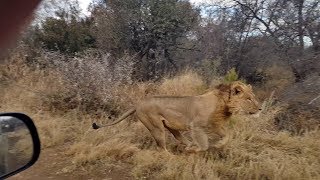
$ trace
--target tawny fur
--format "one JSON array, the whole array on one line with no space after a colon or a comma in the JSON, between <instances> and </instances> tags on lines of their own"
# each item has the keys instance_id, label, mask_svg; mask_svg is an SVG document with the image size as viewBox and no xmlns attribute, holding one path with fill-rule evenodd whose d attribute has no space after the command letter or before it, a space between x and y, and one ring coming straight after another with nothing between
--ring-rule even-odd
<instances>
[{"instance_id":1,"label":"tawny fur","mask_svg":"<svg viewBox=\"0 0 320 180\"><path fill-rule=\"evenodd\" d=\"M214 147L221 147L227 143L229 136L225 127L230 117L234 114L240 112L244 112L248 114L254 114L259 112L260 106L253 93L251 86L237 81L228 85L222 84L218 86L213 90L204 94L196 96L157 96L146 99L140 103L134 108L128 111L112 124L104 125L107 126L117 124L135 112L138 118L150 132L161 149L166 150L165 135L165 128L173 134L176 139L187 146L186 149L189 152L193 152L206 151L209 147L208 138L208 134L214 133L220 136L221 140L216 143ZM182 131L191 131L192 143L180 133ZM95 129L100 128L96 124L92 124Z\"/></svg>"}]
</instances>

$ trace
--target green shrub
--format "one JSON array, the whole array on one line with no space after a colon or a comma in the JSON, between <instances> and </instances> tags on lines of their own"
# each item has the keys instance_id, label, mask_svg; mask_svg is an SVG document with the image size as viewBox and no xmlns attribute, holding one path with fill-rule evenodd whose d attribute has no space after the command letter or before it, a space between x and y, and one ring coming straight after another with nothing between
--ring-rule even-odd
<instances>
[{"instance_id":1,"label":"green shrub","mask_svg":"<svg viewBox=\"0 0 320 180\"><path fill-rule=\"evenodd\" d=\"M237 72L236 72L235 68L231 68L233 69L230 69L224 77L224 80L226 83L230 83L234 81L237 81L239 77L238 76Z\"/></svg>"}]
</instances>

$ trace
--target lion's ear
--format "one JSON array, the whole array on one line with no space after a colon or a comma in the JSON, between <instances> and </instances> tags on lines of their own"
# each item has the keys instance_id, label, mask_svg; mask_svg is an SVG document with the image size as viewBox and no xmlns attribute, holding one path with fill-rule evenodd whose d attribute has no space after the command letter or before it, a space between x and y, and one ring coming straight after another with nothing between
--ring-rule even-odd
<instances>
[{"instance_id":1,"label":"lion's ear","mask_svg":"<svg viewBox=\"0 0 320 180\"><path fill-rule=\"evenodd\" d=\"M232 95L238 95L242 94L243 90L241 86L239 85L234 85L232 86L231 87L231 91Z\"/></svg>"}]
</instances>

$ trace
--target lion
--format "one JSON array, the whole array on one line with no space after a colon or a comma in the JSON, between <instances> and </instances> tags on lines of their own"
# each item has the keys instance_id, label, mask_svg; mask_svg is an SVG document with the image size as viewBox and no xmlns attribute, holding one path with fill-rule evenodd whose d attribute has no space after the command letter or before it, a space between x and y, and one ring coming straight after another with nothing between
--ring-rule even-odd
<instances>
[{"instance_id":1,"label":"lion","mask_svg":"<svg viewBox=\"0 0 320 180\"><path fill-rule=\"evenodd\" d=\"M259 113L261 111L261 107L254 94L251 85L247 85L239 81L236 81L229 84L221 84L215 87L215 89L201 95L193 96L154 96L146 99L139 103L136 107L131 109L125 113L113 123L102 126L99 126L95 123L91 124L94 129L114 125L122 121L129 116L135 113L137 117L150 132L157 144L157 147L168 152L166 148L165 129L172 133L173 135L178 141L186 146L185 150L188 152L196 152L207 151L209 148L208 133L216 133L221 139L213 145L218 148L219 148L226 144L229 138L226 128L228 121L232 115L242 112L253 115ZM192 143L180 133L183 131L187 131L191 132Z\"/></svg>"}]
</instances>

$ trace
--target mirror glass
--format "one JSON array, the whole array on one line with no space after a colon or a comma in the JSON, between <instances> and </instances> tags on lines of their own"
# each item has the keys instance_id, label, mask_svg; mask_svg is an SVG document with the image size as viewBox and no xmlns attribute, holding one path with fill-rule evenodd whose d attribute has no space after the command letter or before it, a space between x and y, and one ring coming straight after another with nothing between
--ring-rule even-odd
<instances>
[{"instance_id":1,"label":"mirror glass","mask_svg":"<svg viewBox=\"0 0 320 180\"><path fill-rule=\"evenodd\" d=\"M0 177L11 172L15 171L24 166L30 162L32 158L33 154L33 141L30 133L28 128L23 121L14 117L8 116L1 116L0 119Z\"/></svg>"}]
</instances>

